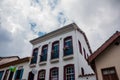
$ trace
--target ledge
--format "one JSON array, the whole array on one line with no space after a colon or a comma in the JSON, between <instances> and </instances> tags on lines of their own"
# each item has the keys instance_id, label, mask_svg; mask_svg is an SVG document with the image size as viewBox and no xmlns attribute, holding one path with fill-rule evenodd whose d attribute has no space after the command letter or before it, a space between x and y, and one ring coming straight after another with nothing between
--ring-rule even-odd
<instances>
[{"instance_id":1,"label":"ledge","mask_svg":"<svg viewBox=\"0 0 120 80\"><path fill-rule=\"evenodd\" d=\"M40 66L45 65L46 65L47 61L41 61L43 62L39 62L39 64Z\"/></svg>"},{"instance_id":2,"label":"ledge","mask_svg":"<svg viewBox=\"0 0 120 80\"><path fill-rule=\"evenodd\" d=\"M73 54L69 55L63 56L63 60L66 60L73 59Z\"/></svg>"},{"instance_id":3,"label":"ledge","mask_svg":"<svg viewBox=\"0 0 120 80\"><path fill-rule=\"evenodd\" d=\"M54 58L56 59L51 59L50 62L53 63L59 62L59 58Z\"/></svg>"},{"instance_id":4,"label":"ledge","mask_svg":"<svg viewBox=\"0 0 120 80\"><path fill-rule=\"evenodd\" d=\"M36 67L36 64L30 64L29 66L31 67L29 68Z\"/></svg>"}]
</instances>

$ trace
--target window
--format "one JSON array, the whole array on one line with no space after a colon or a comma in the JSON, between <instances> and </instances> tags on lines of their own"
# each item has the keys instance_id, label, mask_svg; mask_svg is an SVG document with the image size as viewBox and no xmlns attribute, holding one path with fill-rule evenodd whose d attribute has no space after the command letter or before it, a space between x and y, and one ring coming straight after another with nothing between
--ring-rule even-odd
<instances>
[{"instance_id":1,"label":"window","mask_svg":"<svg viewBox=\"0 0 120 80\"><path fill-rule=\"evenodd\" d=\"M81 72L83 76L84 74L84 70L81 66Z\"/></svg>"},{"instance_id":2,"label":"window","mask_svg":"<svg viewBox=\"0 0 120 80\"><path fill-rule=\"evenodd\" d=\"M84 54L84 58L87 59L86 54L86 52L84 48L83 47Z\"/></svg>"},{"instance_id":3,"label":"window","mask_svg":"<svg viewBox=\"0 0 120 80\"><path fill-rule=\"evenodd\" d=\"M58 75L59 77L59 72L58 67L56 67L51 69L50 70L50 80L59 80L59 78Z\"/></svg>"},{"instance_id":4,"label":"window","mask_svg":"<svg viewBox=\"0 0 120 80\"><path fill-rule=\"evenodd\" d=\"M64 80L75 80L75 74L74 65L72 64L68 64L70 65L66 65L64 68Z\"/></svg>"},{"instance_id":5,"label":"window","mask_svg":"<svg viewBox=\"0 0 120 80\"><path fill-rule=\"evenodd\" d=\"M73 50L72 41L72 36L70 36L64 39L64 49L63 47L64 51L64 56L70 55L73 54Z\"/></svg>"},{"instance_id":6,"label":"window","mask_svg":"<svg viewBox=\"0 0 120 80\"><path fill-rule=\"evenodd\" d=\"M2 78L4 71L0 71L0 80L2 80Z\"/></svg>"},{"instance_id":7,"label":"window","mask_svg":"<svg viewBox=\"0 0 120 80\"><path fill-rule=\"evenodd\" d=\"M55 41L54 43L53 41L51 54L51 59L59 58L59 41Z\"/></svg>"},{"instance_id":8,"label":"window","mask_svg":"<svg viewBox=\"0 0 120 80\"><path fill-rule=\"evenodd\" d=\"M48 49L48 45L44 45L42 48L41 54L40 57L40 62L45 61L47 61L47 55Z\"/></svg>"},{"instance_id":9,"label":"window","mask_svg":"<svg viewBox=\"0 0 120 80\"><path fill-rule=\"evenodd\" d=\"M38 52L38 48L35 48L33 51L31 62L31 64L33 64L37 63L37 58Z\"/></svg>"},{"instance_id":10,"label":"window","mask_svg":"<svg viewBox=\"0 0 120 80\"><path fill-rule=\"evenodd\" d=\"M17 70L15 76L15 80L21 80L22 78L23 73L24 69L19 69L21 70Z\"/></svg>"},{"instance_id":11,"label":"window","mask_svg":"<svg viewBox=\"0 0 120 80\"><path fill-rule=\"evenodd\" d=\"M82 55L82 47L80 41L78 41L79 45L79 50Z\"/></svg>"},{"instance_id":12,"label":"window","mask_svg":"<svg viewBox=\"0 0 120 80\"><path fill-rule=\"evenodd\" d=\"M118 77L118 75L117 75L115 67L112 67L108 68L102 69L102 72L103 80L119 80Z\"/></svg>"},{"instance_id":13,"label":"window","mask_svg":"<svg viewBox=\"0 0 120 80\"><path fill-rule=\"evenodd\" d=\"M8 76L9 70L7 69L4 76L3 80L7 80Z\"/></svg>"},{"instance_id":14,"label":"window","mask_svg":"<svg viewBox=\"0 0 120 80\"><path fill-rule=\"evenodd\" d=\"M29 72L28 79L29 80L34 80L34 74L31 72L33 71Z\"/></svg>"},{"instance_id":15,"label":"window","mask_svg":"<svg viewBox=\"0 0 120 80\"><path fill-rule=\"evenodd\" d=\"M11 71L9 76L8 80L12 80L14 72Z\"/></svg>"},{"instance_id":16,"label":"window","mask_svg":"<svg viewBox=\"0 0 120 80\"><path fill-rule=\"evenodd\" d=\"M45 72L46 74L45 70L40 70L38 73L38 80L45 80Z\"/></svg>"}]
</instances>

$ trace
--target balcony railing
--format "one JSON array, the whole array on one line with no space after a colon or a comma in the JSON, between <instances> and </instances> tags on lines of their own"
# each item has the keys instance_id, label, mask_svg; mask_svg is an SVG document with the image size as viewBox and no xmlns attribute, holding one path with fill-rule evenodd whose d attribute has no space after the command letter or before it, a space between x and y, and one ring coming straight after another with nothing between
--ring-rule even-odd
<instances>
[{"instance_id":1,"label":"balcony railing","mask_svg":"<svg viewBox=\"0 0 120 80\"><path fill-rule=\"evenodd\" d=\"M70 45L70 47L64 47L64 56L70 55L73 54L73 49Z\"/></svg>"},{"instance_id":2,"label":"balcony railing","mask_svg":"<svg viewBox=\"0 0 120 80\"><path fill-rule=\"evenodd\" d=\"M45 61L47 61L47 54L41 54L40 57L40 62Z\"/></svg>"},{"instance_id":3,"label":"balcony railing","mask_svg":"<svg viewBox=\"0 0 120 80\"><path fill-rule=\"evenodd\" d=\"M59 51L55 51L51 53L51 59L54 59L59 58Z\"/></svg>"},{"instance_id":4,"label":"balcony railing","mask_svg":"<svg viewBox=\"0 0 120 80\"><path fill-rule=\"evenodd\" d=\"M30 65L31 64L35 64L37 61L37 56L32 56L31 61Z\"/></svg>"}]
</instances>

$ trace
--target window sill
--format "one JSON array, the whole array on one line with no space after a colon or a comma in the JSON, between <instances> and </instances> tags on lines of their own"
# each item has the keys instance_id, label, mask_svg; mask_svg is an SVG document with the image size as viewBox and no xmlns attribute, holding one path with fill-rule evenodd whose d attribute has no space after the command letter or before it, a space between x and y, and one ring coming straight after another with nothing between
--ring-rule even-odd
<instances>
[{"instance_id":1,"label":"window sill","mask_svg":"<svg viewBox=\"0 0 120 80\"><path fill-rule=\"evenodd\" d=\"M32 68L32 67L36 67L36 64L35 63L33 64L28 65Z\"/></svg>"},{"instance_id":2,"label":"window sill","mask_svg":"<svg viewBox=\"0 0 120 80\"><path fill-rule=\"evenodd\" d=\"M66 60L73 59L73 54L69 55L63 56L63 60Z\"/></svg>"},{"instance_id":3,"label":"window sill","mask_svg":"<svg viewBox=\"0 0 120 80\"><path fill-rule=\"evenodd\" d=\"M54 58L56 59L51 59L50 62L53 63L59 62L59 58Z\"/></svg>"},{"instance_id":4,"label":"window sill","mask_svg":"<svg viewBox=\"0 0 120 80\"><path fill-rule=\"evenodd\" d=\"M42 61L38 64L41 66L42 65L46 65L47 61Z\"/></svg>"}]
</instances>

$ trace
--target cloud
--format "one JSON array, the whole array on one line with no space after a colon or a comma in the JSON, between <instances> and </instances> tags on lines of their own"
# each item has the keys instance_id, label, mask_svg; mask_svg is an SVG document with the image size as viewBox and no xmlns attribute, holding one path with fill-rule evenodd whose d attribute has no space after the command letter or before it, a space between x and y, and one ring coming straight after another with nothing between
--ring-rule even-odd
<instances>
[{"instance_id":1,"label":"cloud","mask_svg":"<svg viewBox=\"0 0 120 80\"><path fill-rule=\"evenodd\" d=\"M0 52L0 56L4 56L17 55L23 57L32 55L31 54L32 50L32 46L29 42L29 40L33 39L39 36L41 36L45 34L61 27L72 22L75 22L86 34L90 42L93 51L94 51L106 40L117 30L119 30L120 32L120 22L119 24L120 18L120 1L118 0L102 0L98 1L94 0L87 1L89 0L68 0L70 1L64 0L16 0L1 0L0 5Z\"/></svg>"},{"instance_id":2,"label":"cloud","mask_svg":"<svg viewBox=\"0 0 120 80\"><path fill-rule=\"evenodd\" d=\"M4 28L0 27L0 43L5 42L6 42L6 43L10 41L11 43L12 39L12 34L6 30Z\"/></svg>"},{"instance_id":3,"label":"cloud","mask_svg":"<svg viewBox=\"0 0 120 80\"><path fill-rule=\"evenodd\" d=\"M85 32L88 38L93 51L94 51L106 40L114 33L115 33L117 29L118 30L120 31L120 22L119 24L120 18L120 9L119 11L120 7L120 1L118 0L102 0L98 1L94 0L86 1L88 0L71 0L67 1L63 0L62 1L61 3L64 9L65 13L66 16L67 14L67 17L77 23L80 28ZM94 42L95 41L97 42Z\"/></svg>"}]
</instances>

